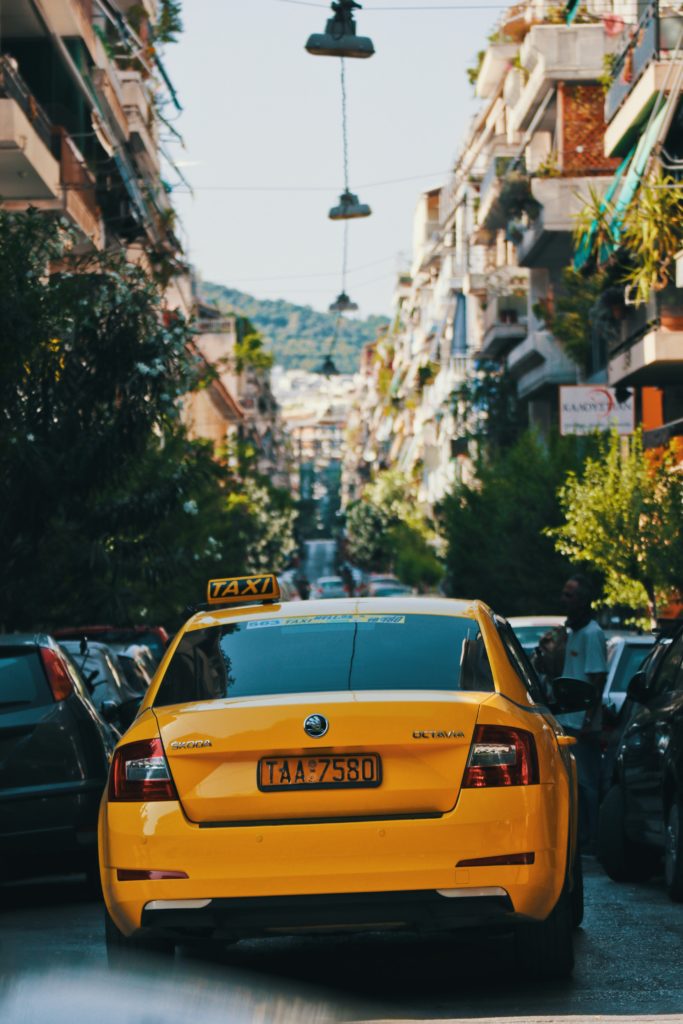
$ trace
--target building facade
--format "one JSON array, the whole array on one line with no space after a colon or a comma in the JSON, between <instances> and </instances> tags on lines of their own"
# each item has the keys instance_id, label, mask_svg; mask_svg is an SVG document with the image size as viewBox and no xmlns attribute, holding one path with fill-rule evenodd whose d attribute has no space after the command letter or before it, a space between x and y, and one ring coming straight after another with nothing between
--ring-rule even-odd
<instances>
[{"instance_id":1,"label":"building facade","mask_svg":"<svg viewBox=\"0 0 683 1024\"><path fill-rule=\"evenodd\" d=\"M393 327L366 351L358 380L358 396L350 417L344 493L354 498L374 470L398 466L414 483L419 501L429 510L470 471L479 414L475 403L461 400L488 373L505 377L515 389L523 421L545 434L559 426L559 388L564 385L615 386L617 402L632 398L648 444L654 445L683 432L683 294L674 279L638 304L623 285L609 287L584 314L586 342L580 351L559 340L558 318L580 274L589 279L575 234L588 209L610 212L617 248L620 210L634 195L657 154L669 175L680 179L683 168L683 116L679 116L683 69L683 18L675 4L622 0L558 4L532 0L512 5L499 20L471 75L480 104L446 184L420 196L415 210L413 262L398 279ZM586 233L589 243L597 229L592 224ZM679 274L683 284L683 252Z\"/></svg>"}]
</instances>

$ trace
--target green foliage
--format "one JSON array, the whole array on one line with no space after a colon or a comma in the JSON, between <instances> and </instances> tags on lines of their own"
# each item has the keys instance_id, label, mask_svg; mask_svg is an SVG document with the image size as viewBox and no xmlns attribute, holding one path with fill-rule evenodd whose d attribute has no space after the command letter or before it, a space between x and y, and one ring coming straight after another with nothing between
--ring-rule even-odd
<instances>
[{"instance_id":1,"label":"green foliage","mask_svg":"<svg viewBox=\"0 0 683 1024\"><path fill-rule=\"evenodd\" d=\"M594 266L611 268L612 278L627 286L636 306L646 303L653 292L661 291L672 281L675 257L683 246L683 198L678 180L658 170L648 181L643 181L621 219L614 206L593 189L589 189L589 199L576 219L574 238L576 250Z\"/></svg>"},{"instance_id":2,"label":"green foliage","mask_svg":"<svg viewBox=\"0 0 683 1024\"><path fill-rule=\"evenodd\" d=\"M484 58L486 54L486 50L480 50L477 54L476 59L474 64L466 69L466 73L469 84L474 87L475 86L480 73Z\"/></svg>"},{"instance_id":3,"label":"green foliage","mask_svg":"<svg viewBox=\"0 0 683 1024\"><path fill-rule=\"evenodd\" d=\"M0 580L0 624L9 630L102 620L121 624L146 619L175 624L187 603L201 599L207 577L244 570L255 557L250 545L259 534L258 518L274 508L279 523L279 496L270 494L249 507L242 533L235 532L230 498L242 485L213 460L210 445L189 440L179 418L179 398L196 385L198 369L187 349L192 333L182 317L163 319L159 289L140 268L129 266L119 253L90 257L84 269L72 255L72 239L67 229L36 211L13 215L0 211L0 480L0 543L4 557ZM60 273L48 274L49 263L60 266Z\"/></svg>"},{"instance_id":4,"label":"green foliage","mask_svg":"<svg viewBox=\"0 0 683 1024\"><path fill-rule=\"evenodd\" d=\"M560 507L556 492L569 470L578 468L586 439L552 437L546 445L534 432L526 432L510 447L499 451L478 465L476 479L470 484L460 484L438 509L439 529L446 541L446 561L448 588L450 595L483 599L504 615L553 613L559 610L559 595L570 566L555 550L544 529L561 523Z\"/></svg>"},{"instance_id":5,"label":"green foliage","mask_svg":"<svg viewBox=\"0 0 683 1024\"><path fill-rule=\"evenodd\" d=\"M155 42L166 44L176 42L178 36L183 32L183 25L181 15L181 0L159 0L159 8L157 21L154 27L154 36Z\"/></svg>"},{"instance_id":6,"label":"green foliage","mask_svg":"<svg viewBox=\"0 0 683 1024\"><path fill-rule=\"evenodd\" d=\"M202 287L207 300L226 310L233 310L249 318L261 334L276 363L286 368L316 370L329 348L335 332L336 315L318 312L309 307L298 306L283 300L259 300L242 292L206 282ZM334 349L334 361L341 373L355 373L358 369L361 349L369 341L374 341L379 330L390 322L384 317L372 316L362 320L344 318Z\"/></svg>"},{"instance_id":7,"label":"green foliage","mask_svg":"<svg viewBox=\"0 0 683 1024\"><path fill-rule=\"evenodd\" d=\"M434 552L433 542L435 537L424 517L418 511L412 487L408 479L396 470L387 470L378 474L375 480L365 487L360 500L348 506L346 520L349 554L354 562L368 571L393 571L407 584L421 588L433 588L443 575L443 567Z\"/></svg>"},{"instance_id":8,"label":"green foliage","mask_svg":"<svg viewBox=\"0 0 683 1024\"><path fill-rule=\"evenodd\" d=\"M621 238L621 243L628 254L630 264L622 278L637 304L647 303L652 291L662 291L671 280L675 256L683 246L683 198L678 180L659 171L652 180L642 184L624 219Z\"/></svg>"},{"instance_id":9,"label":"green foliage","mask_svg":"<svg viewBox=\"0 0 683 1024\"><path fill-rule=\"evenodd\" d=\"M560 289L552 310L545 304L543 308L544 319L547 327L564 348L567 354L587 373L591 353L593 324L596 313L596 305L600 300L608 282L607 272L598 271L587 276L570 267L563 269Z\"/></svg>"},{"instance_id":10,"label":"green foliage","mask_svg":"<svg viewBox=\"0 0 683 1024\"><path fill-rule=\"evenodd\" d=\"M452 410L456 421L458 436L478 443L479 450L487 456L514 444L526 425L525 407L518 399L516 384L505 366L495 361L481 361L476 374L469 376L451 395Z\"/></svg>"},{"instance_id":11,"label":"green foliage","mask_svg":"<svg viewBox=\"0 0 683 1024\"><path fill-rule=\"evenodd\" d=\"M274 355L263 348L263 340L260 334L252 330L240 337L236 343L234 349L236 370L239 374L247 367L260 370L267 370L272 367L274 360Z\"/></svg>"},{"instance_id":12,"label":"green foliage","mask_svg":"<svg viewBox=\"0 0 683 1024\"><path fill-rule=\"evenodd\" d=\"M672 449L658 460L644 452L641 432L636 433L630 440L622 439L615 433L601 442L598 454L587 460L582 472L571 471L558 492L564 520L560 525L545 532L555 539L556 548L562 554L589 564L605 576L603 600L606 604L620 604L642 609L648 604L654 617L658 599L664 598L683 580L683 480Z\"/></svg>"},{"instance_id":13,"label":"green foliage","mask_svg":"<svg viewBox=\"0 0 683 1024\"><path fill-rule=\"evenodd\" d=\"M294 504L289 492L273 488L266 480L250 478L244 481L239 491L228 496L227 507L230 541L235 544L237 559L245 552L242 563L246 572L280 571L297 548L294 533L296 513Z\"/></svg>"},{"instance_id":14,"label":"green foliage","mask_svg":"<svg viewBox=\"0 0 683 1024\"><path fill-rule=\"evenodd\" d=\"M609 91L616 77L616 72L619 61L619 54L613 53L608 53L603 55L603 73L598 80L605 93Z\"/></svg>"}]
</instances>

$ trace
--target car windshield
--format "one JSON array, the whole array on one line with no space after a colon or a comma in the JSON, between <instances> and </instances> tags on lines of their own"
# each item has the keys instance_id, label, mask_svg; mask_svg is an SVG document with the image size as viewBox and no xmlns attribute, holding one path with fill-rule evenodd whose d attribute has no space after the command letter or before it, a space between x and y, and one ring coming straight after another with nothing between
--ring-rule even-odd
<instances>
[{"instance_id":1,"label":"car windshield","mask_svg":"<svg viewBox=\"0 0 683 1024\"><path fill-rule=\"evenodd\" d=\"M186 633L175 652L158 691L155 704L162 705L224 698L275 694L361 690L465 690L493 691L494 685L486 651L476 622L452 616L384 614L317 615L261 620L215 626Z\"/></svg>"},{"instance_id":2,"label":"car windshield","mask_svg":"<svg viewBox=\"0 0 683 1024\"><path fill-rule=\"evenodd\" d=\"M610 687L610 691L625 692L632 678L639 669L650 650L650 646L626 644L618 661L615 672L614 678Z\"/></svg>"}]
</instances>

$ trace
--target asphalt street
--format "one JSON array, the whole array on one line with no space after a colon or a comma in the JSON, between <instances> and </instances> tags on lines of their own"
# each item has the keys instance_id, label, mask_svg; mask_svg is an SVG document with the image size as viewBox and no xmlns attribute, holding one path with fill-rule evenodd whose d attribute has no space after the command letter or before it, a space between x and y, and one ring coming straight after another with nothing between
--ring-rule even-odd
<instances>
[{"instance_id":1,"label":"asphalt street","mask_svg":"<svg viewBox=\"0 0 683 1024\"><path fill-rule=\"evenodd\" d=\"M399 935L282 939L243 942L218 953L179 951L174 960L141 965L123 978L106 970L102 905L88 894L83 880L76 877L0 885L0 1021L4 1024L108 1023L173 1024L177 1020L296 1024L332 1020L456 1020L572 1021L616 1018L683 1021L683 906L670 903L661 878L639 885L617 885L605 877L594 860L586 859L587 916L576 938L577 965L572 981L559 985L528 984L516 977L507 966L507 939L488 941L463 936L453 941Z\"/></svg>"}]
</instances>

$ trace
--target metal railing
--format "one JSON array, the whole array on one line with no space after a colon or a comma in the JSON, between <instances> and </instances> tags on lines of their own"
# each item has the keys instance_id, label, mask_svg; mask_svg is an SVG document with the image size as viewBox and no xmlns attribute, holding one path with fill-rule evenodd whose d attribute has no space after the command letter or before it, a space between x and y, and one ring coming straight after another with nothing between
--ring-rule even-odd
<instances>
[{"instance_id":1,"label":"metal railing","mask_svg":"<svg viewBox=\"0 0 683 1024\"><path fill-rule=\"evenodd\" d=\"M22 110L45 145L55 157L59 159L59 140L55 140L53 136L53 127L47 115L30 91L20 74L13 58L3 55L0 59L0 97L14 100Z\"/></svg>"},{"instance_id":2,"label":"metal railing","mask_svg":"<svg viewBox=\"0 0 683 1024\"><path fill-rule=\"evenodd\" d=\"M605 103L605 121L609 123L639 80L646 69L653 61L669 59L677 54L683 40L683 15L673 13L661 15L659 0L652 0L642 14L629 41L617 60L614 69L614 80L607 93Z\"/></svg>"}]
</instances>

